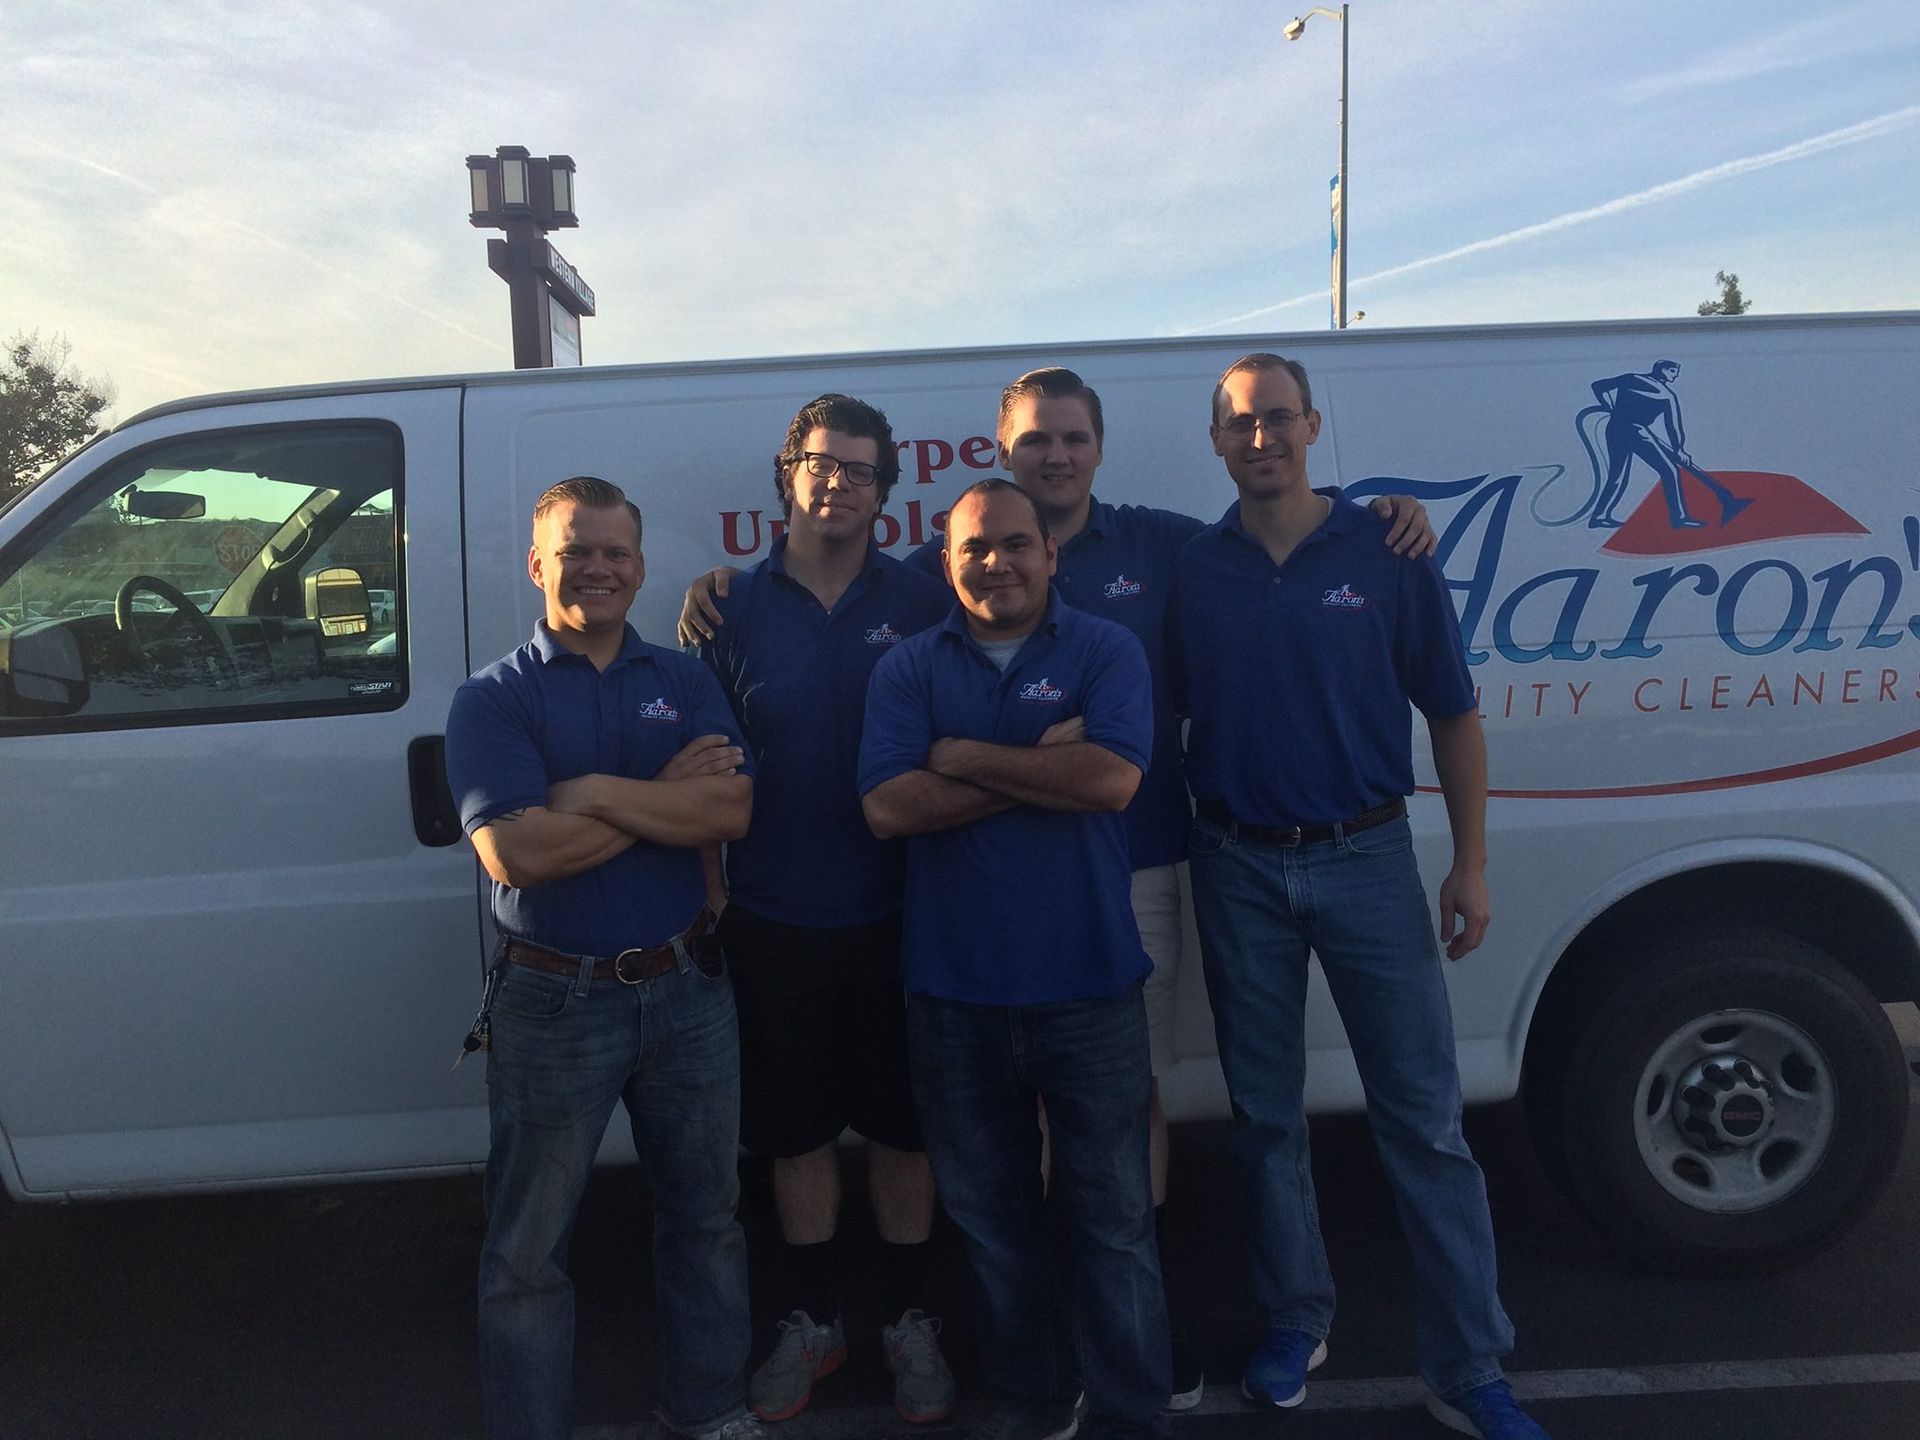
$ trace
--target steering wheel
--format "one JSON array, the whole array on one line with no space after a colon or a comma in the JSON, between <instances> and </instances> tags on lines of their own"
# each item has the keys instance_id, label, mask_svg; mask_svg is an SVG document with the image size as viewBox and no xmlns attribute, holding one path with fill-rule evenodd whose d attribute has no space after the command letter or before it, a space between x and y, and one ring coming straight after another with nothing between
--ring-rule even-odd
<instances>
[{"instance_id":1,"label":"steering wheel","mask_svg":"<svg viewBox=\"0 0 1920 1440\"><path fill-rule=\"evenodd\" d=\"M214 660L224 683L238 686L238 673L233 660L209 619L188 596L168 581L151 575L138 574L128 578L119 588L114 599L113 612L116 627L138 657L152 670L162 669L161 661L147 642L156 637L149 635L144 642L136 624L132 601L136 593L147 592L170 604L176 612L164 622L164 630L185 624L196 648Z\"/></svg>"}]
</instances>

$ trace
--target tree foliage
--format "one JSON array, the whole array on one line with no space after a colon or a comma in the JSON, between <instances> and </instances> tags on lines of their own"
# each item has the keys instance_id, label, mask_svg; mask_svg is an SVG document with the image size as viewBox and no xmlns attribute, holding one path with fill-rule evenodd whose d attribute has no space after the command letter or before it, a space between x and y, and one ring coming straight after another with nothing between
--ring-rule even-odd
<instances>
[{"instance_id":1,"label":"tree foliage","mask_svg":"<svg viewBox=\"0 0 1920 1440\"><path fill-rule=\"evenodd\" d=\"M1701 303L1696 310L1699 316L1738 315L1746 313L1751 307L1751 300L1742 294L1737 274L1721 270L1716 272L1715 281L1721 288L1721 296L1717 299Z\"/></svg>"},{"instance_id":2,"label":"tree foliage","mask_svg":"<svg viewBox=\"0 0 1920 1440\"><path fill-rule=\"evenodd\" d=\"M112 383L80 376L68 366L70 346L61 336L44 342L37 333L15 335L0 356L0 505L99 432L98 419L114 400Z\"/></svg>"}]
</instances>

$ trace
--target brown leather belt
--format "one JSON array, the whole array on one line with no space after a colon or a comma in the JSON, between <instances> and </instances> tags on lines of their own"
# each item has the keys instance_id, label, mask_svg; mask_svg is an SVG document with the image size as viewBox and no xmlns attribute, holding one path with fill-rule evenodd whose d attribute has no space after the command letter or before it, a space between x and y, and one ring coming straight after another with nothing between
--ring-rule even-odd
<instances>
[{"instance_id":1,"label":"brown leather belt","mask_svg":"<svg viewBox=\"0 0 1920 1440\"><path fill-rule=\"evenodd\" d=\"M1196 803L1196 812L1201 818L1220 825L1237 839L1259 843L1290 847L1333 840L1342 834L1353 834L1399 819L1406 814L1405 798L1396 798L1346 821L1338 823L1280 828L1260 826L1237 820L1217 801L1201 800Z\"/></svg>"},{"instance_id":2,"label":"brown leather belt","mask_svg":"<svg viewBox=\"0 0 1920 1440\"><path fill-rule=\"evenodd\" d=\"M510 937L506 940L505 955L508 962L548 973L577 976L584 964L591 963L593 980L617 979L626 984L637 985L658 977L674 969L684 949L706 934L712 923L711 913L704 909L694 922L675 939L650 948L631 948L611 957L589 957L565 954Z\"/></svg>"}]
</instances>

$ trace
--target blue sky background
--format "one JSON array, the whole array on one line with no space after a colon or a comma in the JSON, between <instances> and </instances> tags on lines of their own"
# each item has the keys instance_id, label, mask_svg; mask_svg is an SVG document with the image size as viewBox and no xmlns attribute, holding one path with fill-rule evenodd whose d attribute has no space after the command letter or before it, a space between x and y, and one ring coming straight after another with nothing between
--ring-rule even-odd
<instances>
[{"instance_id":1,"label":"blue sky background","mask_svg":"<svg viewBox=\"0 0 1920 1440\"><path fill-rule=\"evenodd\" d=\"M0 228L0 331L67 335L77 367L117 382L116 419L176 395L260 385L509 366L506 287L486 269L484 234L467 226L464 155L511 142L576 158L582 228L553 237L598 293L583 345L590 363L1221 332L1283 333L1327 326L1327 183L1338 157L1339 24L1317 17L1295 44L1280 37L1293 2L1073 4L606 3L556 7L557 20L531 28L526 6L13 0L0 14L0 147L8 157L10 224ZM1690 314L1726 267L1767 313L1920 308L1920 7L1903 0L1622 0L1605 7L1530 0L1356 0L1351 20L1350 303L1368 327Z\"/></svg>"}]
</instances>

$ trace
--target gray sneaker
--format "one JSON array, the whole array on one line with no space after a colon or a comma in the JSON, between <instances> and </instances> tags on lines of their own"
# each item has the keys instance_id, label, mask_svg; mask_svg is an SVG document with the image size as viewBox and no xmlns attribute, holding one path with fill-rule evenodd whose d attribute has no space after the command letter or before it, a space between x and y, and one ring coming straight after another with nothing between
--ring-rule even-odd
<instances>
[{"instance_id":1,"label":"gray sneaker","mask_svg":"<svg viewBox=\"0 0 1920 1440\"><path fill-rule=\"evenodd\" d=\"M766 1421L783 1421L800 1413L808 1405L815 1382L838 1369L847 1357L843 1325L837 1317L831 1326L816 1324L804 1310L794 1310L789 1319L778 1322L780 1336L772 1353L751 1376L748 1385L748 1406L754 1416Z\"/></svg>"},{"instance_id":2,"label":"gray sneaker","mask_svg":"<svg viewBox=\"0 0 1920 1440\"><path fill-rule=\"evenodd\" d=\"M741 1412L699 1428L684 1428L672 1421L662 1412L656 1412L661 1430L682 1440L768 1440L768 1433L751 1414Z\"/></svg>"},{"instance_id":3,"label":"gray sneaker","mask_svg":"<svg viewBox=\"0 0 1920 1440\"><path fill-rule=\"evenodd\" d=\"M909 1423L925 1423L943 1419L952 1412L955 1398L954 1380L937 1342L940 1321L915 1308L905 1311L897 1324L883 1325L881 1337L886 1363L895 1380L894 1400L897 1412Z\"/></svg>"}]
</instances>

